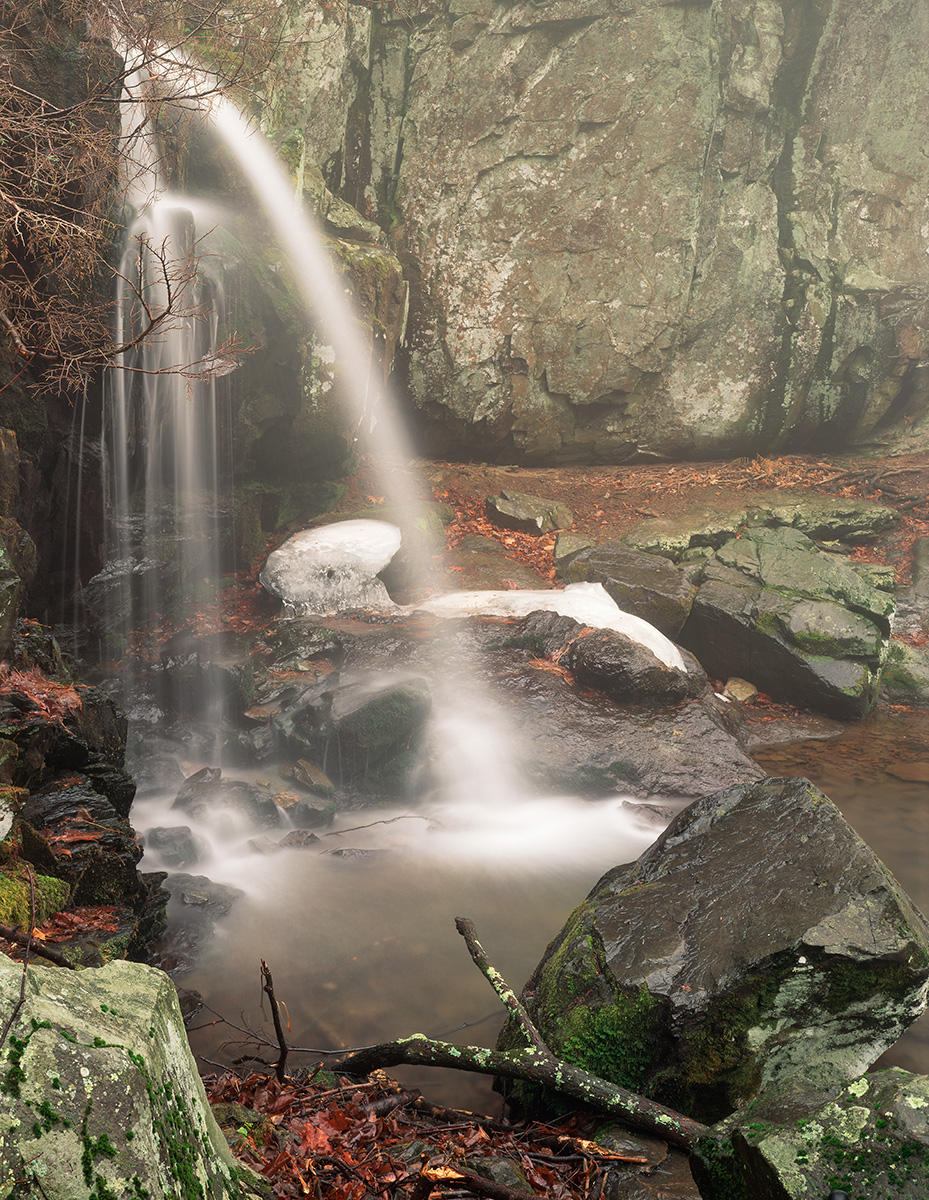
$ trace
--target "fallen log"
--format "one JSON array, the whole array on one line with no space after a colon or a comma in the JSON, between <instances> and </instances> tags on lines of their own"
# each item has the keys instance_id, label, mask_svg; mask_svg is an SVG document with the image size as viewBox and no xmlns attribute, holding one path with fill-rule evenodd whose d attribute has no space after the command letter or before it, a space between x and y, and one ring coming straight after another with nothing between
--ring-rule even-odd
<instances>
[{"instance_id":1,"label":"fallen log","mask_svg":"<svg viewBox=\"0 0 929 1200\"><path fill-rule=\"evenodd\" d=\"M456 918L456 927L465 941L472 959L487 979L528 1042L525 1047L504 1052L477 1046L459 1046L418 1033L364 1048L330 1059L327 1069L350 1075L366 1075L375 1070L405 1065L445 1067L539 1084L617 1117L634 1128L658 1136L688 1152L709 1129L702 1124L556 1057L548 1048L513 989L491 963L477 937L473 923L466 918Z\"/></svg>"}]
</instances>

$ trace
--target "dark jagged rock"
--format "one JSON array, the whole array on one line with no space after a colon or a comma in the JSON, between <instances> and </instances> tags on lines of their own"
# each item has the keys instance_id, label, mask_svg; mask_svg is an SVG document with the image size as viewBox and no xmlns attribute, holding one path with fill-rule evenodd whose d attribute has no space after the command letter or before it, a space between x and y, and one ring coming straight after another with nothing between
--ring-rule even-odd
<instances>
[{"instance_id":1,"label":"dark jagged rock","mask_svg":"<svg viewBox=\"0 0 929 1200\"><path fill-rule=\"evenodd\" d=\"M140 896L142 890L136 867L142 853L129 823L91 783L86 777L78 775L33 792L22 808L22 817L45 842L55 864L54 874L68 882L71 888L71 903L75 905L130 905Z\"/></svg>"},{"instance_id":2,"label":"dark jagged rock","mask_svg":"<svg viewBox=\"0 0 929 1200\"><path fill-rule=\"evenodd\" d=\"M706 677L700 665L688 655L688 669L683 671L664 665L650 650L622 634L611 630L597 630L573 641L561 660L581 685L597 688L616 701L643 705L674 705L688 698L694 698L708 687Z\"/></svg>"},{"instance_id":3,"label":"dark jagged rock","mask_svg":"<svg viewBox=\"0 0 929 1200\"><path fill-rule=\"evenodd\" d=\"M753 1100L760 1120L800 1106L816 1109L869 1067L925 1007L929 967L929 926L886 870L823 794L805 780L767 780L713 794L683 810L637 862L608 871L547 950L523 994L530 1011L555 1053L702 1120L715 1121Z\"/></svg>"},{"instance_id":4,"label":"dark jagged rock","mask_svg":"<svg viewBox=\"0 0 929 1200\"><path fill-rule=\"evenodd\" d=\"M819 709L840 717L861 717L876 703L879 675L887 650L890 617L894 606L892 595L874 587L843 559L820 552L806 535L792 529L751 528L722 546L707 563L700 576L702 580L680 640L715 678L739 675L779 699Z\"/></svg>"},{"instance_id":5,"label":"dark jagged rock","mask_svg":"<svg viewBox=\"0 0 929 1200\"><path fill-rule=\"evenodd\" d=\"M273 726L289 746L311 759L339 784L366 782L385 792L394 792L401 786L414 760L414 751L422 739L431 701L428 685L421 679L399 679L394 683L335 683L331 681L306 689L272 719Z\"/></svg>"}]
</instances>

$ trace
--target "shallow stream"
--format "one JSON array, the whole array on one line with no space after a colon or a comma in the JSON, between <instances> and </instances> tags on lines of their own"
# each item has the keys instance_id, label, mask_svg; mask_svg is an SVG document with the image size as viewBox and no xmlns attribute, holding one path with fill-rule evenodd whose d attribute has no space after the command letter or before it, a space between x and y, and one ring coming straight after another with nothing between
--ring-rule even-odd
<instances>
[{"instance_id":1,"label":"shallow stream","mask_svg":"<svg viewBox=\"0 0 929 1200\"><path fill-rule=\"evenodd\" d=\"M290 1018L289 1043L321 1049L362 1045L418 1031L476 1044L492 1045L503 1018L496 999L470 960L453 924L455 915L471 916L493 961L516 987L524 984L550 939L605 869L641 854L665 822L650 809L614 796L600 801L515 796L505 804L499 795L480 802L412 800L409 806L347 812L310 847L262 853L249 844L256 831L244 825L192 826L209 848L193 871L246 892L196 953L195 966L178 977L181 985L200 991L209 1006L236 1024L269 1028L260 995L258 960L267 959ZM925 714L891 711L870 718L831 741L815 740L757 753L769 774L805 775L821 786L897 876L923 911L929 910L929 723ZM441 1102L484 1109L497 1103L483 1078L423 1070L398 1073ZM194 1022L193 1048L207 1060L225 1064L252 1047L231 1044L243 1036L203 1015ZM929 1020L923 1019L881 1062L929 1072ZM141 797L132 811L137 829L179 823L171 789ZM172 919L184 923L199 902L195 887L173 897ZM160 868L157 854L147 853L142 867ZM318 1061L318 1056L295 1056L292 1066ZM267 771L261 779L285 787Z\"/></svg>"}]
</instances>

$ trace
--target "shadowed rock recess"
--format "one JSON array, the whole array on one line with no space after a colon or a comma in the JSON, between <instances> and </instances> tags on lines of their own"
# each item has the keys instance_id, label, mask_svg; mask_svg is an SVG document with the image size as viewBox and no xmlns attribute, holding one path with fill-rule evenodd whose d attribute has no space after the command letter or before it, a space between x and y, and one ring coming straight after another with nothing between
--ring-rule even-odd
<instances>
[{"instance_id":1,"label":"shadowed rock recess","mask_svg":"<svg viewBox=\"0 0 929 1200\"><path fill-rule=\"evenodd\" d=\"M892 877L824 795L806 780L769 779L714 794L686 808L637 862L608 871L551 944L523 993L528 1009L555 1053L705 1121L716 1121L752 1101L753 1120L814 1111L867 1069L924 1008L929 978L929 927Z\"/></svg>"},{"instance_id":2,"label":"shadowed rock recess","mask_svg":"<svg viewBox=\"0 0 929 1200\"><path fill-rule=\"evenodd\" d=\"M902 0L729 0L700 4L439 0L420 16L399 18L350 6L346 20L309 12L305 60L274 104L277 126L303 139L330 187L387 228L411 286L406 371L413 404L430 420L432 444L537 460L620 460L638 453L683 456L894 440L905 430L929 436L925 402L929 163L922 151L929 84L924 68L925 13Z\"/></svg>"}]
</instances>

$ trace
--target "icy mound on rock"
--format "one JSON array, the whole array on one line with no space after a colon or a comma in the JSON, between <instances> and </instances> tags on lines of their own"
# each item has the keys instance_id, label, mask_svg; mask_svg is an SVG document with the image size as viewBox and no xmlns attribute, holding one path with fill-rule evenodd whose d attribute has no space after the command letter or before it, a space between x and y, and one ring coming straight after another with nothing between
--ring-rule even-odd
<instances>
[{"instance_id":1,"label":"icy mound on rock","mask_svg":"<svg viewBox=\"0 0 929 1200\"><path fill-rule=\"evenodd\" d=\"M267 591L280 598L289 610L300 615L329 615L352 608L389 608L393 606L385 586L376 576L393 558L401 544L401 531L394 525L383 521L358 519L339 522L295 534L269 556L260 574L260 581Z\"/></svg>"},{"instance_id":2,"label":"icy mound on rock","mask_svg":"<svg viewBox=\"0 0 929 1200\"><path fill-rule=\"evenodd\" d=\"M600 583L583 583L570 584L562 590L527 590L459 592L428 599L412 607L443 618L477 615L500 616L525 616L534 611L550 611L595 628L610 629L621 633L652 652L665 666L683 671L687 670L678 648L654 627L640 618L622 611Z\"/></svg>"}]
</instances>

